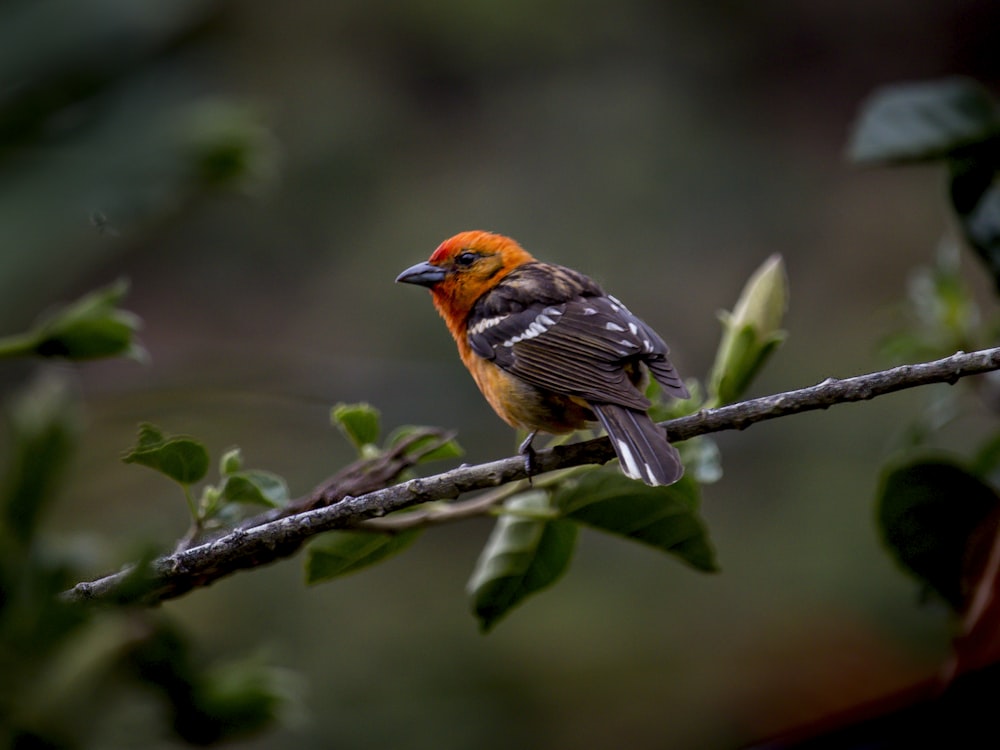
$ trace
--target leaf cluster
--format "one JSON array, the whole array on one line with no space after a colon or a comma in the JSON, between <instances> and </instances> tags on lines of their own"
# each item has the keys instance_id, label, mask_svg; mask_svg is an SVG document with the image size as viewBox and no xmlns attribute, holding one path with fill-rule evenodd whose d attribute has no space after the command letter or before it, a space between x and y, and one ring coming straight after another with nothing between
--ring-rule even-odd
<instances>
[{"instance_id":1,"label":"leaf cluster","mask_svg":"<svg viewBox=\"0 0 1000 750\"><path fill-rule=\"evenodd\" d=\"M95 608L65 599L60 593L81 575L89 560L45 534L44 517L60 492L83 431L76 404L62 380L50 375L41 377L6 403L9 452L0 479L0 675L0 747L72 748L84 745L120 694L141 684L160 696L167 720L178 738L197 744L242 736L276 723L290 699L292 687L287 676L255 657L205 661L187 635L162 613L130 608ZM26 356L83 359L136 354L137 316L118 307L126 288L121 281L50 314L28 333L2 340L2 357ZM198 452L180 443L160 453L162 461L177 478L190 479L200 471ZM142 589L145 567L141 563L118 595L121 603ZM152 460L157 436L147 429L138 460Z\"/></svg>"},{"instance_id":2,"label":"leaf cluster","mask_svg":"<svg viewBox=\"0 0 1000 750\"><path fill-rule=\"evenodd\" d=\"M991 386L983 383L960 399L953 394L934 394L904 434L905 443L884 471L876 497L879 528L890 553L930 594L949 605L959 622L952 667L958 671L996 661L1000 654L994 637L983 637L998 622L1000 585L997 562L1000 551L1000 431L986 438L969 459L961 459L937 446L946 428L995 410ZM991 277L1000 294L1000 100L976 82L961 77L888 87L875 92L862 108L850 142L849 153L858 163L888 165L939 163L946 168L949 203L963 240ZM908 322L887 341L886 352L899 358L972 348L994 339L1000 326L985 322L971 287L963 274L958 243L944 240L932 264L919 269L911 280L908 297Z\"/></svg>"},{"instance_id":3,"label":"leaf cluster","mask_svg":"<svg viewBox=\"0 0 1000 750\"><path fill-rule=\"evenodd\" d=\"M259 469L244 469L242 455L238 447L224 452L219 461L220 482L215 485L205 485L198 500L194 498L192 487L206 477L210 464L209 452L203 443L193 437L181 435L166 435L157 427L148 423L140 426L136 444L122 455L122 461L152 468L180 485L187 501L193 524L189 537L193 540L207 530L229 526L243 516L247 507L281 508L289 499L288 487L284 479L275 473Z\"/></svg>"}]
</instances>

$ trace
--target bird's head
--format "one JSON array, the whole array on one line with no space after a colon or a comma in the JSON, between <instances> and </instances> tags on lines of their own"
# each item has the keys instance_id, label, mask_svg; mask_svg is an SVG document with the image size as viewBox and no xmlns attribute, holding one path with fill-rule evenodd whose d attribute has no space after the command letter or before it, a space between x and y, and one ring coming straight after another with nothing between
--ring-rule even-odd
<instances>
[{"instance_id":1,"label":"bird's head","mask_svg":"<svg viewBox=\"0 0 1000 750\"><path fill-rule=\"evenodd\" d=\"M514 240L499 234L476 230L460 233L442 242L427 261L408 268L397 277L396 282L417 284L428 288L432 293L435 304L446 319L464 319L478 298L491 289L512 270L535 259Z\"/></svg>"}]
</instances>

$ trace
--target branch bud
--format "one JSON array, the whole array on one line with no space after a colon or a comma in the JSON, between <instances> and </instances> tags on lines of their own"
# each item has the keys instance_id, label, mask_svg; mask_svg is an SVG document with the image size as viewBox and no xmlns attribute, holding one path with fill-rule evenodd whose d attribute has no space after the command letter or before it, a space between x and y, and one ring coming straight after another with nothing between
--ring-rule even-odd
<instances>
[{"instance_id":1,"label":"branch bud","mask_svg":"<svg viewBox=\"0 0 1000 750\"><path fill-rule=\"evenodd\" d=\"M734 402L744 393L769 356L784 339L786 334L780 327L787 308L788 294L788 282L782 257L775 253L765 261L748 280L732 312L721 311L719 316L723 326L723 334L709 380L709 405L716 406Z\"/></svg>"}]
</instances>

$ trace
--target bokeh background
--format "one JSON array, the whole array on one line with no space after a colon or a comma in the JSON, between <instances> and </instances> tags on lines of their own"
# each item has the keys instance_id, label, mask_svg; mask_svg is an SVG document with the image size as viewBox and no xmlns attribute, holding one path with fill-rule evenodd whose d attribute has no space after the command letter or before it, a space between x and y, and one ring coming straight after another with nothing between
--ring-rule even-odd
<instances>
[{"instance_id":1,"label":"bokeh background","mask_svg":"<svg viewBox=\"0 0 1000 750\"><path fill-rule=\"evenodd\" d=\"M759 395L882 367L878 351L913 267L929 261L949 227L942 174L935 169L859 170L843 157L851 124L864 98L880 85L962 73L995 87L1000 73L1000 5L987 0L843 2L459 1L368 1L8 0L0 10L0 332L17 332L48 306L123 275L133 282L127 306L142 316L150 363L112 362L64 369L82 398L89 436L50 526L92 553L94 575L121 564L145 541L168 547L187 527L184 499L168 481L117 459L143 420L202 437L215 453L238 443L250 465L280 472L301 495L353 456L328 422L331 404L365 400L381 409L385 425L430 424L457 428L470 463L510 455L516 439L481 400L423 290L393 286L394 276L456 231L480 227L513 235L538 256L589 272L663 334L685 376L705 377L719 337L717 310L731 307L746 276L772 252L785 256L791 287L788 339L753 389ZM718 437L726 475L705 491L704 510L723 571L706 577L646 548L584 532L570 573L553 590L526 603L486 637L478 633L462 589L490 526L482 521L433 530L403 557L348 579L307 590L297 559L233 578L164 606L196 634L207 656L257 650L295 675L300 698L291 723L241 746L371 748L719 748L740 746L889 694L933 674L947 650L948 622L942 610L920 605L916 589L880 548L871 508L879 471L924 395L919 392L782 420ZM107 747L150 747L167 741L154 704L138 696L110 710L102 740ZM6 393L29 372L8 366L0 375Z\"/></svg>"}]
</instances>

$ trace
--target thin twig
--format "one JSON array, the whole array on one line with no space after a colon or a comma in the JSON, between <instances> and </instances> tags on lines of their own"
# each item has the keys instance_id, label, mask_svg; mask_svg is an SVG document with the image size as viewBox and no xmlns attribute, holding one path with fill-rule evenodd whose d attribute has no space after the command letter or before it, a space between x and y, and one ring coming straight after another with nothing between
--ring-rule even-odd
<instances>
[{"instance_id":1,"label":"thin twig","mask_svg":"<svg viewBox=\"0 0 1000 750\"><path fill-rule=\"evenodd\" d=\"M542 478L534 480L531 485L526 479L510 483L484 491L469 500L458 500L446 503L430 503L424 508L403 514L398 514L382 518L372 518L359 522L356 528L384 533L395 533L414 528L445 524L487 514L510 497L523 491L529 487L543 488L564 480L569 474L579 470L579 466L551 472Z\"/></svg>"},{"instance_id":2,"label":"thin twig","mask_svg":"<svg viewBox=\"0 0 1000 750\"><path fill-rule=\"evenodd\" d=\"M368 519L379 518L396 511L432 501L452 500L464 493L496 487L527 478L523 459L518 456L473 466L463 466L426 478L419 478L353 497L347 496L334 503L251 527L237 530L205 544L156 559L140 572L133 567L97 580L79 583L64 595L70 600L119 600L127 595L148 605L179 596L196 587L202 587L238 571L271 563L295 553L308 538L325 531L361 527ZM966 354L961 352L943 359L900 367L840 380L830 378L817 385L700 412L664 423L670 440L681 441L701 435L731 429L742 430L755 423L839 404L861 401L905 389L937 383L954 383L961 378L1000 369L1000 347ZM586 464L605 463L615 455L606 437L538 451L534 459L537 474ZM490 510L497 500L495 496L452 505L451 518L479 515ZM422 518L424 523L440 522L442 510L430 509ZM136 595L135 578L142 577L141 594ZM394 521L392 531L398 530L402 521Z\"/></svg>"}]
</instances>

